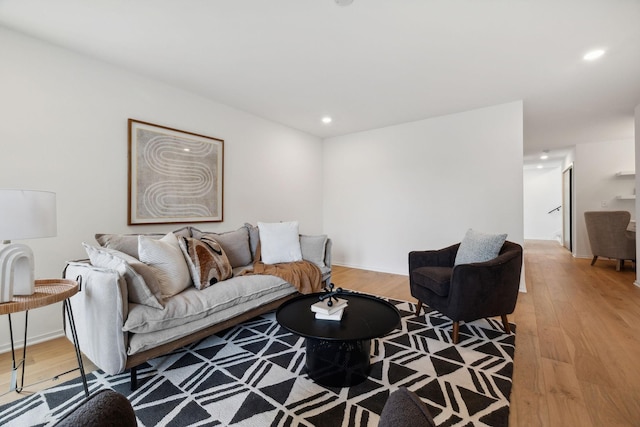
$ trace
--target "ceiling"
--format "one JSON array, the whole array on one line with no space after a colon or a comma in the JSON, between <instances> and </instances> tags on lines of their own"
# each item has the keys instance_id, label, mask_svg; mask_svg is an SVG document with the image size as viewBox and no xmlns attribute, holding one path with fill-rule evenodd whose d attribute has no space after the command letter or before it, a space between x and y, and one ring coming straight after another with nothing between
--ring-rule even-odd
<instances>
[{"instance_id":1,"label":"ceiling","mask_svg":"<svg viewBox=\"0 0 640 427\"><path fill-rule=\"evenodd\" d=\"M640 0L355 0L350 6L340 6L333 0L0 0L0 25L150 77L228 105L323 138L393 125L523 99L525 160L537 159L543 149L553 151L582 143L634 138L634 107L640 103ZM586 62L581 57L593 48L605 48L606 54L598 61ZM327 126L319 119L329 114L334 120Z\"/></svg>"}]
</instances>

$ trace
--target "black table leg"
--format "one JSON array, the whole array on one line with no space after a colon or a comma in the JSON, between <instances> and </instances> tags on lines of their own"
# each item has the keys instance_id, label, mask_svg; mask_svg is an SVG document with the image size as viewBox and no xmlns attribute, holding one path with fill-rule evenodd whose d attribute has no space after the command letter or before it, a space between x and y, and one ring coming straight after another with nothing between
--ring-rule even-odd
<instances>
[{"instance_id":1,"label":"black table leg","mask_svg":"<svg viewBox=\"0 0 640 427\"><path fill-rule=\"evenodd\" d=\"M81 353L78 340L73 314L70 302L69 303L68 299L63 301L63 309L66 313L69 320L69 324L75 349L77 359L78 363L78 367L80 371L85 393L86 397L89 397L89 392Z\"/></svg>"},{"instance_id":2,"label":"black table leg","mask_svg":"<svg viewBox=\"0 0 640 427\"><path fill-rule=\"evenodd\" d=\"M346 387L356 385L366 380L370 371L370 340L344 341L334 341L306 337L306 365L309 376L319 384L332 387Z\"/></svg>"},{"instance_id":3,"label":"black table leg","mask_svg":"<svg viewBox=\"0 0 640 427\"><path fill-rule=\"evenodd\" d=\"M13 332L11 314L8 314L9 327L12 359L12 370L11 381L9 391L15 391L19 394L22 390L24 385L24 378L26 354L27 340L28 311L25 311L25 319L24 336L22 356L22 359L17 365L16 362ZM21 373L20 386L18 386L17 371L21 364Z\"/></svg>"}]
</instances>

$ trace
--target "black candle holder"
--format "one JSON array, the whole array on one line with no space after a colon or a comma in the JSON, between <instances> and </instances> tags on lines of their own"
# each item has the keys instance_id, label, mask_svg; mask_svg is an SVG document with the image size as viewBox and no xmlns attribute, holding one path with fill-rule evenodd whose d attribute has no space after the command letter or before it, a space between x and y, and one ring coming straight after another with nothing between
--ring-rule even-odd
<instances>
[{"instance_id":1,"label":"black candle holder","mask_svg":"<svg viewBox=\"0 0 640 427\"><path fill-rule=\"evenodd\" d=\"M324 294L319 297L319 300L322 301L329 299L326 304L330 307L333 306L334 300L338 303L338 295L343 293L343 288L339 287L334 290L335 284L331 283L324 288Z\"/></svg>"}]
</instances>

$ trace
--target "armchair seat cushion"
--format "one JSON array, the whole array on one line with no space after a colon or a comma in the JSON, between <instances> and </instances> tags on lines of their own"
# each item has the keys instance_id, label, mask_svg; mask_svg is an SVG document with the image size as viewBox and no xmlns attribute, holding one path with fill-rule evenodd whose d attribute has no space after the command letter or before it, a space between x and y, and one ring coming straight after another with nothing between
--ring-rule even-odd
<instances>
[{"instance_id":1,"label":"armchair seat cushion","mask_svg":"<svg viewBox=\"0 0 640 427\"><path fill-rule=\"evenodd\" d=\"M415 284L426 288L440 296L445 297L449 294L450 284L453 268L447 267L421 267L415 269L410 273Z\"/></svg>"}]
</instances>

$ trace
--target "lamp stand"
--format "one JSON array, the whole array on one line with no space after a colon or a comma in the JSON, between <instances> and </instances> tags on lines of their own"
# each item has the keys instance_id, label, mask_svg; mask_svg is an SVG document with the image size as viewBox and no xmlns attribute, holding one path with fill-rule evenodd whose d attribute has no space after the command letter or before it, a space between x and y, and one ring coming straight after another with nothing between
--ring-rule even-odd
<instances>
[{"instance_id":1,"label":"lamp stand","mask_svg":"<svg viewBox=\"0 0 640 427\"><path fill-rule=\"evenodd\" d=\"M35 292L34 269L34 258L32 250L27 246L23 244L13 244L8 241L4 241L0 246L0 303L12 301L13 295L31 295Z\"/></svg>"}]
</instances>

